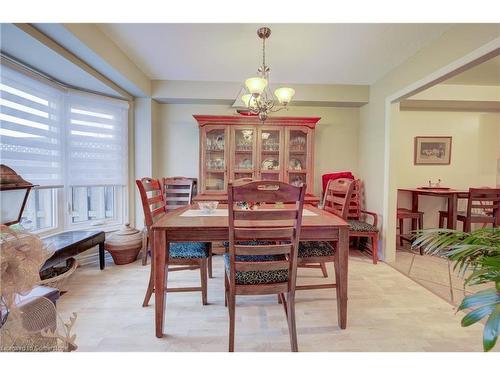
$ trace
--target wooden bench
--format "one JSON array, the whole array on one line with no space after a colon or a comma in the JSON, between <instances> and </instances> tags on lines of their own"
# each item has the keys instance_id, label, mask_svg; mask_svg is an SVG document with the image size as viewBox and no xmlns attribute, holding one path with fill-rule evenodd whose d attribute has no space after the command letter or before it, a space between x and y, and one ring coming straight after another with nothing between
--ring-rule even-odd
<instances>
[{"instance_id":1,"label":"wooden bench","mask_svg":"<svg viewBox=\"0 0 500 375\"><path fill-rule=\"evenodd\" d=\"M43 240L46 245L51 245L55 247L55 253L46 262L42 267L41 271L45 270L69 259L95 246L99 246L99 263L101 271L105 267L104 254L104 249L105 233L102 231L69 231L47 237Z\"/></svg>"}]
</instances>

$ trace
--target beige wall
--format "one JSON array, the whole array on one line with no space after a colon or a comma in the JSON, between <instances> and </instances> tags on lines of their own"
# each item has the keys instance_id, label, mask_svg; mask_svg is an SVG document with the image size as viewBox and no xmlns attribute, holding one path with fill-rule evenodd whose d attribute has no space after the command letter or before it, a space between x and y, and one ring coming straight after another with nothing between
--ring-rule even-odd
<instances>
[{"instance_id":1,"label":"beige wall","mask_svg":"<svg viewBox=\"0 0 500 375\"><path fill-rule=\"evenodd\" d=\"M394 127L393 140L396 146L395 151L397 155L395 175L397 186L410 188L427 185L429 180L436 181L441 178L442 186L466 189L473 187L488 186L492 187L496 186L497 162L497 154L500 147L499 139L500 131L500 114L493 114L458 112L423 112L403 111L396 115L392 123ZM452 152L450 165L415 166L413 162L414 156L414 136L452 136ZM438 226L438 209L446 210L446 200L433 197L420 197L419 202L419 209L424 212L424 227L430 228ZM411 208L410 193L398 193L398 206Z\"/></svg>"},{"instance_id":2,"label":"beige wall","mask_svg":"<svg viewBox=\"0 0 500 375\"><path fill-rule=\"evenodd\" d=\"M153 160L157 163L153 171L154 177L179 175L190 176L198 176L199 154L199 147L198 126L192 115L199 114L229 115L234 114L234 109L224 105L165 104L160 104L158 112L158 123L155 131ZM280 115L293 116L318 116L322 118L318 124L316 133L315 156L315 191L318 195L321 190L320 179L322 174L334 171L350 170L357 174L359 108L307 107L290 107L289 111L280 113Z\"/></svg>"},{"instance_id":3,"label":"beige wall","mask_svg":"<svg viewBox=\"0 0 500 375\"><path fill-rule=\"evenodd\" d=\"M394 110L394 106L387 105L386 99L400 92L404 93L413 88L417 88L451 70L451 65L457 68L465 64L464 56L471 60L479 56L482 51L488 52L499 45L500 31L500 24L464 24L453 27L433 42L420 50L416 54L371 86L369 103L361 108L359 139L359 172L365 182L365 197L367 208L380 214L384 228L382 234L383 248L383 255L386 260L393 260L395 256L395 233L396 227L395 218L397 182L390 172L396 170L395 164L399 156L392 151L393 137L391 133L393 128L390 117Z\"/></svg>"}]
</instances>

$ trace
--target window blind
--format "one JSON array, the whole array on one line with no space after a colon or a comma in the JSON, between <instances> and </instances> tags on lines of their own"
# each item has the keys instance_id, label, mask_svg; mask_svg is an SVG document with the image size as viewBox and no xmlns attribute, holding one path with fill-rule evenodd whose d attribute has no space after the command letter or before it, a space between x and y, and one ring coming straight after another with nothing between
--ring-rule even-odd
<instances>
[{"instance_id":1,"label":"window blind","mask_svg":"<svg viewBox=\"0 0 500 375\"><path fill-rule=\"evenodd\" d=\"M67 158L68 182L69 186L114 185L126 185L128 161L127 155L128 125L128 103L116 100L99 98L89 95L71 92L69 96L67 132Z\"/></svg>"},{"instance_id":2,"label":"window blind","mask_svg":"<svg viewBox=\"0 0 500 375\"><path fill-rule=\"evenodd\" d=\"M1 64L0 85L0 162L12 168L25 179L35 184L42 185L63 185L63 134L61 118L63 114L64 92L56 88L20 73Z\"/></svg>"},{"instance_id":3,"label":"window blind","mask_svg":"<svg viewBox=\"0 0 500 375\"><path fill-rule=\"evenodd\" d=\"M127 185L128 172L128 102L87 93L55 87L2 64L0 70L0 162L12 168L26 180L42 186L61 186Z\"/></svg>"}]
</instances>

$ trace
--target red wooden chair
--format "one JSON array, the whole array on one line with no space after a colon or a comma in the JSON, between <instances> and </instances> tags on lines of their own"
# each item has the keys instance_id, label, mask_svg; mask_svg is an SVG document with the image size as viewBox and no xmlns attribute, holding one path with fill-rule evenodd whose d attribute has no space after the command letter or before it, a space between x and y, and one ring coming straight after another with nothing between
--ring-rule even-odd
<instances>
[{"instance_id":1,"label":"red wooden chair","mask_svg":"<svg viewBox=\"0 0 500 375\"><path fill-rule=\"evenodd\" d=\"M200 269L201 287L168 288L166 292L182 292L201 291L203 305L207 305L207 260L209 253L210 243L184 242L173 242L169 244L169 258L167 261L167 266L172 265L181 267L169 268L169 271L174 271ZM146 248L150 240L151 226L161 217L167 212L165 199L160 181L156 179L146 178L135 181L139 191L144 212L146 228ZM149 301L154 290L154 283L153 262L151 262L150 278L143 304L144 307L148 305Z\"/></svg>"}]
</instances>

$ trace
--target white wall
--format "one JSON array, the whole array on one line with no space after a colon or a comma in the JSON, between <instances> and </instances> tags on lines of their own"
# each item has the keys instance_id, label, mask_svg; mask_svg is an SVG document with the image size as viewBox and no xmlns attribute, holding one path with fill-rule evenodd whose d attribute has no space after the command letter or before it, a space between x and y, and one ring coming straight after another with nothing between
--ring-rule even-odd
<instances>
[{"instance_id":1,"label":"white wall","mask_svg":"<svg viewBox=\"0 0 500 375\"><path fill-rule=\"evenodd\" d=\"M361 110L359 138L359 172L365 182L365 196L367 208L382 215L383 229L382 235L383 247L383 255L386 260L394 260L395 254L395 218L397 182L393 178L390 172L395 170L393 164L398 156L387 152L390 148L392 137L391 130L386 134L386 121L389 129L393 128L389 121L393 108L386 105L386 98L434 74L438 76L438 71L458 61L468 54L476 54L479 49L491 50L489 43L497 45L500 34L500 26L496 24L462 24L453 27L433 42L423 48L409 59L371 86L369 104L365 105Z\"/></svg>"},{"instance_id":2,"label":"white wall","mask_svg":"<svg viewBox=\"0 0 500 375\"><path fill-rule=\"evenodd\" d=\"M198 177L199 171L199 132L197 123L191 115L198 114L233 115L235 110L225 105L164 104L160 104L158 115L158 123L154 140L154 159L157 165L153 172L155 177L180 175L194 177ZM280 112L279 115L286 116L317 116L322 117L316 128L315 159L315 191L317 195L321 192L321 175L335 171L346 170L357 172L359 112L359 108L307 107L297 107L289 107L287 112Z\"/></svg>"},{"instance_id":3,"label":"white wall","mask_svg":"<svg viewBox=\"0 0 500 375\"><path fill-rule=\"evenodd\" d=\"M420 186L426 186L429 180L435 182L440 178L443 186L462 189L466 189L470 187L495 186L497 177L497 154L500 147L500 114L492 114L464 112L436 112L402 111L393 118L394 134L393 141L395 145L396 173L395 175L397 186L403 188L412 188ZM451 165L414 165L414 136L452 136ZM424 228L438 227L438 213L439 209L446 210L446 203L444 199L433 197L419 197L419 209L424 212ZM411 208L411 198L409 193L398 193L398 203L400 207ZM461 202L463 209L465 202Z\"/></svg>"}]
</instances>

